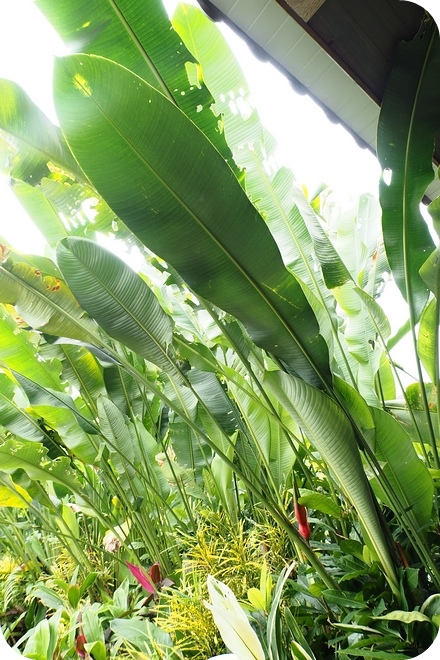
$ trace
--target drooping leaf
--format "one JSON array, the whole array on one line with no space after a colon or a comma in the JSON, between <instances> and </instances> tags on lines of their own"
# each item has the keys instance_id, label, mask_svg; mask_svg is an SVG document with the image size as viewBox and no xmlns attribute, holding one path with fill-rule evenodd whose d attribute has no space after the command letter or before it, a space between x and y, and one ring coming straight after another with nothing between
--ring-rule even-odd
<instances>
[{"instance_id":1,"label":"drooping leaf","mask_svg":"<svg viewBox=\"0 0 440 660\"><path fill-rule=\"evenodd\" d=\"M10 476L0 473L0 507L27 508L28 504L32 499L25 489L18 484L14 483Z\"/></svg>"},{"instance_id":2,"label":"drooping leaf","mask_svg":"<svg viewBox=\"0 0 440 660\"><path fill-rule=\"evenodd\" d=\"M38 337L31 335L26 331L19 328L5 308L0 304L0 361L9 368L13 369L42 384L42 386L60 390L61 386L59 376L61 369L59 361L55 360L51 362L38 359Z\"/></svg>"},{"instance_id":3,"label":"drooping leaf","mask_svg":"<svg viewBox=\"0 0 440 660\"><path fill-rule=\"evenodd\" d=\"M63 281L50 275L44 275L39 269L22 262L15 263L9 260L0 267L0 302L13 305L22 318L32 327L51 335L64 336L92 343L95 338L96 325L81 309L76 299Z\"/></svg>"},{"instance_id":4,"label":"drooping leaf","mask_svg":"<svg viewBox=\"0 0 440 660\"><path fill-rule=\"evenodd\" d=\"M32 406L36 407L41 406L51 406L64 409L73 414L81 428L88 433L95 434L99 432L92 419L88 419L77 409L71 396L64 392L46 388L33 380L11 369L13 374L25 392Z\"/></svg>"},{"instance_id":5,"label":"drooping leaf","mask_svg":"<svg viewBox=\"0 0 440 660\"><path fill-rule=\"evenodd\" d=\"M300 497L298 500L299 504L303 505L310 509L320 511L328 515L338 518L341 514L340 506L332 499L322 493L304 489L300 489Z\"/></svg>"},{"instance_id":6,"label":"drooping leaf","mask_svg":"<svg viewBox=\"0 0 440 660\"><path fill-rule=\"evenodd\" d=\"M299 212L303 218L312 239L316 256L320 264L325 284L328 289L332 289L341 286L352 279L349 271L333 245L329 237L328 230L323 224L311 205L306 198L302 190L297 184L293 191L295 201Z\"/></svg>"},{"instance_id":7,"label":"drooping leaf","mask_svg":"<svg viewBox=\"0 0 440 660\"><path fill-rule=\"evenodd\" d=\"M17 394L19 397L18 389L11 379L4 373L0 373L0 424L20 438L37 441L42 441L44 435L42 430L36 419L23 409L28 406L28 402L23 395L22 407L16 400Z\"/></svg>"},{"instance_id":8,"label":"drooping leaf","mask_svg":"<svg viewBox=\"0 0 440 660\"><path fill-rule=\"evenodd\" d=\"M419 275L419 268L435 247L428 228L420 212L419 207L427 187L433 179L432 161L434 148L434 141L440 122L440 91L437 80L440 63L440 42L437 27L432 19L423 23L418 33L411 42L402 42L398 45L393 66L383 98L378 128L377 151L382 170L386 173L380 184L380 201L383 211L383 233L388 260L396 282L404 298L413 306L415 317L419 316L428 297L427 287ZM386 182L387 176L391 177L391 182Z\"/></svg>"},{"instance_id":9,"label":"drooping leaf","mask_svg":"<svg viewBox=\"0 0 440 660\"><path fill-rule=\"evenodd\" d=\"M397 585L397 578L394 567L378 516L369 484L365 474L353 429L339 406L321 391L288 374L278 371L266 373L265 382L272 392L298 423L311 443L319 452L335 476L344 494L353 504L363 525L392 584Z\"/></svg>"},{"instance_id":10,"label":"drooping leaf","mask_svg":"<svg viewBox=\"0 0 440 660\"><path fill-rule=\"evenodd\" d=\"M99 192L130 229L153 251L172 265L195 292L241 320L257 344L279 356L296 374L322 387L330 382L327 347L319 333L316 319L296 278L285 269L278 250L264 222L251 204L228 166L202 133L166 98L133 74L113 63L95 56L77 55L57 60L55 70L56 107L67 141Z\"/></svg>"},{"instance_id":11,"label":"drooping leaf","mask_svg":"<svg viewBox=\"0 0 440 660\"><path fill-rule=\"evenodd\" d=\"M420 321L419 331L417 339L417 351L421 361L432 382L436 384L436 379L438 372L438 367L436 367L436 358L438 361L438 355L436 355L436 339L439 333L438 320L438 307L439 301L436 299L432 299L423 312Z\"/></svg>"},{"instance_id":12,"label":"drooping leaf","mask_svg":"<svg viewBox=\"0 0 440 660\"><path fill-rule=\"evenodd\" d=\"M179 375L171 357L172 320L161 307L157 299L144 280L119 258L94 242L78 238L67 238L62 241L57 250L58 263L65 278L82 307L88 312L111 337L122 342L132 350L166 371Z\"/></svg>"},{"instance_id":13,"label":"drooping leaf","mask_svg":"<svg viewBox=\"0 0 440 660\"><path fill-rule=\"evenodd\" d=\"M79 494L82 492L82 485L79 476L78 471L71 469L69 458L58 458L54 460L48 459L46 450L41 443L23 440L8 440L0 446L0 471L11 474L18 470L24 470L32 480L37 480L41 482L52 481L64 486L73 492Z\"/></svg>"},{"instance_id":14,"label":"drooping leaf","mask_svg":"<svg viewBox=\"0 0 440 660\"><path fill-rule=\"evenodd\" d=\"M41 169L41 164L45 165L49 161L81 178L84 176L66 144L59 127L55 126L33 102L20 86L14 82L7 80L0 80L0 129L6 132L16 139L25 152L29 152L34 155L35 163ZM38 174L33 181L34 184L38 183Z\"/></svg>"},{"instance_id":15,"label":"drooping leaf","mask_svg":"<svg viewBox=\"0 0 440 660\"><path fill-rule=\"evenodd\" d=\"M383 470L394 491L419 530L423 530L431 521L432 501L434 490L433 480L427 468L417 455L408 434L401 426L389 413L372 407L371 409L376 429L375 455L380 462ZM393 504L382 491L377 491L391 509L395 509ZM378 488L375 480L374 487Z\"/></svg>"}]
</instances>

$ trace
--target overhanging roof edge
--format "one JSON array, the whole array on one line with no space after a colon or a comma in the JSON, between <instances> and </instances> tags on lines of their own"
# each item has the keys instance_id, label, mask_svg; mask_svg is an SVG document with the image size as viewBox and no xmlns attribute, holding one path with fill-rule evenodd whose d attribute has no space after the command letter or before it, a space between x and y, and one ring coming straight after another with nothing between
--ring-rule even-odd
<instances>
[{"instance_id":1,"label":"overhanging roof edge","mask_svg":"<svg viewBox=\"0 0 440 660\"><path fill-rule=\"evenodd\" d=\"M358 134L355 128L351 126L309 88L302 82L290 71L251 37L247 32L235 23L229 16L210 0L197 0L199 4L210 19L216 22L222 21L243 39L258 59L269 62L276 68L288 79L294 90L301 94L306 94L313 99L324 112L331 122L343 126L361 148L365 148L375 153L375 146ZM329 60L336 67L347 76L347 80L351 81L350 77L331 56L322 49L319 44L315 44L317 52L325 52ZM307 31L300 24L300 28L308 38L314 41ZM352 81L355 85L360 89L356 82ZM372 98L372 103L377 104ZM367 94L362 90L365 95Z\"/></svg>"}]
</instances>

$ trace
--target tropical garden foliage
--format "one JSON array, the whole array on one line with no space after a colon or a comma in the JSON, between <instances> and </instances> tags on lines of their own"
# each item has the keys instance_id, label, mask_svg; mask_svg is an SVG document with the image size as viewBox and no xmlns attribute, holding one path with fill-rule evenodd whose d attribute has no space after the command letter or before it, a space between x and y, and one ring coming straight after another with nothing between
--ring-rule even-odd
<instances>
[{"instance_id":1,"label":"tropical garden foliage","mask_svg":"<svg viewBox=\"0 0 440 660\"><path fill-rule=\"evenodd\" d=\"M440 45L435 24L426 19L415 41L399 46L381 111L377 157L391 176L381 181L380 202L364 194L353 208L340 208L325 187L312 194L286 168L275 167L274 140L260 122L238 64L216 26L194 7L180 4L171 24L159 0L36 1L73 53L55 61L54 98L60 126L53 125L16 83L0 80L1 159L14 192L47 242L46 256L22 255L2 241L0 278L0 602L2 630L9 643L29 658L207 658L230 651L238 659L414 658L432 643L440 623L438 393L439 365L438 248L420 212L420 203L432 178L433 141L440 125ZM393 338L379 295L390 272L408 305L408 322ZM405 391L390 351L407 332L412 337L418 368L418 380ZM434 199L429 208L437 231L440 202Z\"/></svg>"}]
</instances>

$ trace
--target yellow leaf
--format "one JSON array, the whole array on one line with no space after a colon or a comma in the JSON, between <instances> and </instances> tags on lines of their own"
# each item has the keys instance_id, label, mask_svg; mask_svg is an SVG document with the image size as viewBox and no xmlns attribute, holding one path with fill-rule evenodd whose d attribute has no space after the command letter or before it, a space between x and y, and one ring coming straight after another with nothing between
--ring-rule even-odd
<instances>
[{"instance_id":1,"label":"yellow leaf","mask_svg":"<svg viewBox=\"0 0 440 660\"><path fill-rule=\"evenodd\" d=\"M0 486L0 507L4 507L27 508L28 504L32 499L25 489L14 483L10 477L3 476Z\"/></svg>"},{"instance_id":2,"label":"yellow leaf","mask_svg":"<svg viewBox=\"0 0 440 660\"><path fill-rule=\"evenodd\" d=\"M259 589L253 587L249 589L247 594L249 602L258 610L266 610L266 604L265 599L262 593Z\"/></svg>"}]
</instances>

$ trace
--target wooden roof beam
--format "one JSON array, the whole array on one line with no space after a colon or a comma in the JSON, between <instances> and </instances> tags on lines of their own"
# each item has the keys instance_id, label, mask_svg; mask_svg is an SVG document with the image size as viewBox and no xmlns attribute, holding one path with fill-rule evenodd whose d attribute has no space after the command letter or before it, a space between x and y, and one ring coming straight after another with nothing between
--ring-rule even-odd
<instances>
[{"instance_id":1,"label":"wooden roof beam","mask_svg":"<svg viewBox=\"0 0 440 660\"><path fill-rule=\"evenodd\" d=\"M326 0L284 0L285 4L289 6L304 22L308 22L318 10L322 6Z\"/></svg>"}]
</instances>

